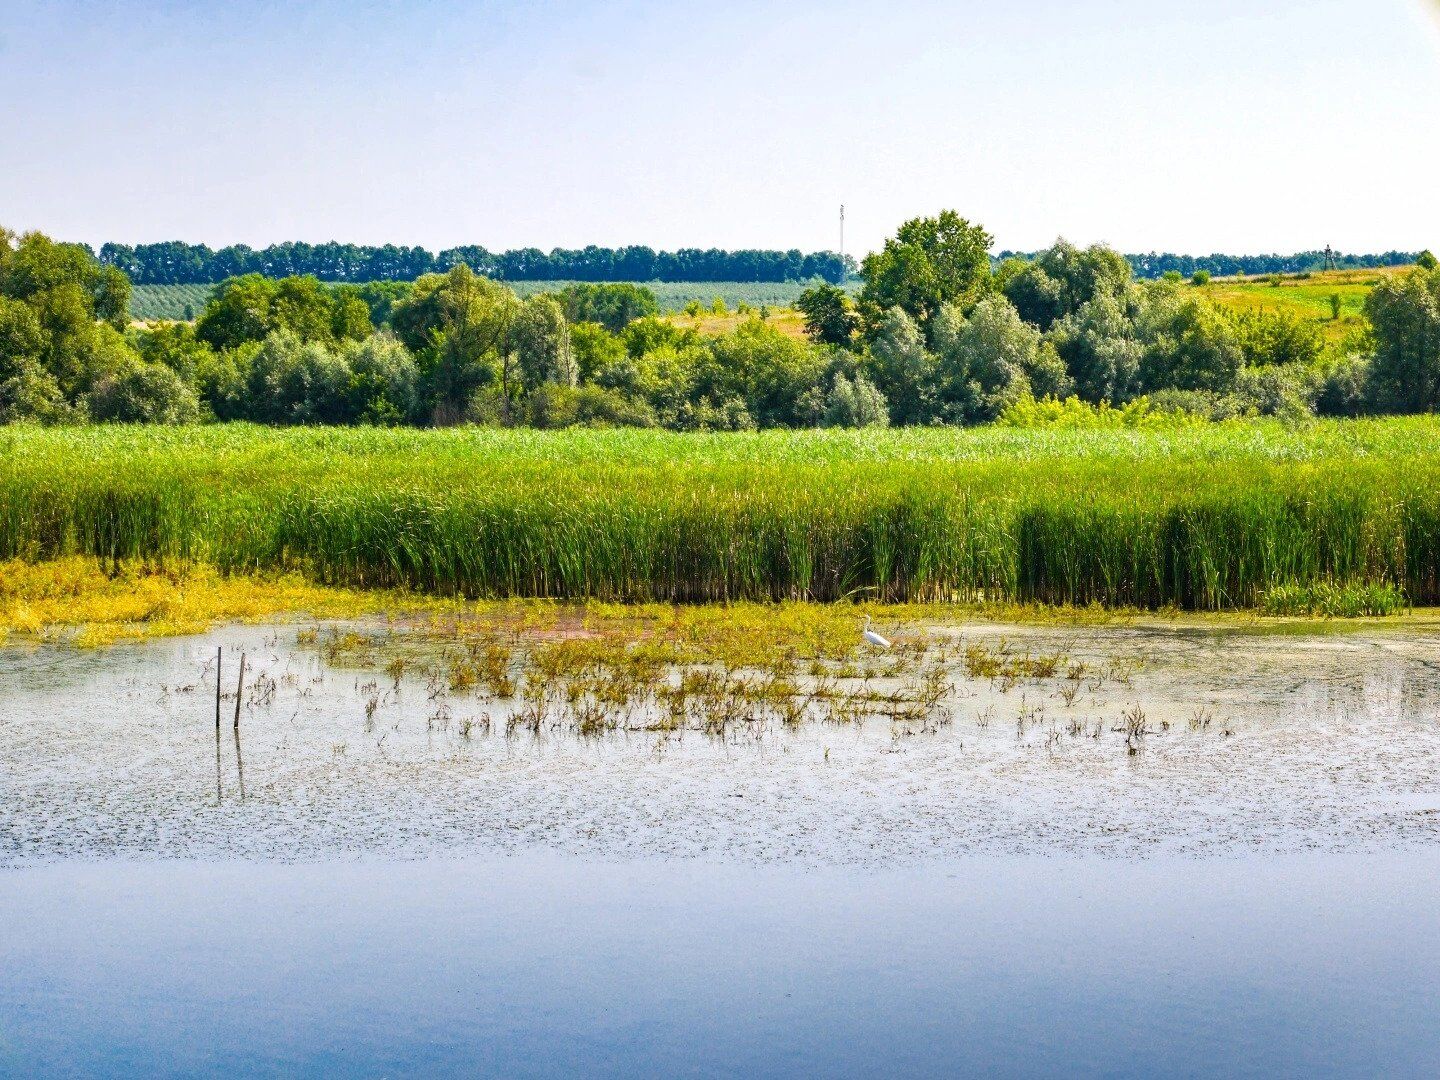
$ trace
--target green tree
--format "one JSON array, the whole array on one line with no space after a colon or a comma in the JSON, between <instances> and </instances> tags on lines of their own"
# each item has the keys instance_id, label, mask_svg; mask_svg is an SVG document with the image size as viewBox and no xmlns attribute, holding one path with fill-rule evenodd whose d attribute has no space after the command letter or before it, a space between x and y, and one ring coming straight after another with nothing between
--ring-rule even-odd
<instances>
[{"instance_id":1,"label":"green tree","mask_svg":"<svg viewBox=\"0 0 1440 1080\"><path fill-rule=\"evenodd\" d=\"M1050 334L1050 339L1074 383L1078 396L1092 403L1107 401L1119 403L1130 401L1139 391L1139 371L1144 349L1137 336L1127 298L1102 293L1056 323Z\"/></svg>"},{"instance_id":2,"label":"green tree","mask_svg":"<svg viewBox=\"0 0 1440 1080\"><path fill-rule=\"evenodd\" d=\"M955 307L945 312L937 343L937 398L944 403L948 419L956 420L991 420L1007 405L1025 395L1064 397L1073 389L1062 360L1037 328L1021 319L1013 305L1003 296L982 299L966 318Z\"/></svg>"},{"instance_id":3,"label":"green tree","mask_svg":"<svg viewBox=\"0 0 1440 1080\"><path fill-rule=\"evenodd\" d=\"M822 377L825 362L811 347L784 334L754 316L739 324L733 332L713 338L696 368L694 390L695 397L714 403L740 400L753 421L761 427L791 425L802 421L798 406L801 396Z\"/></svg>"},{"instance_id":4,"label":"green tree","mask_svg":"<svg viewBox=\"0 0 1440 1080\"><path fill-rule=\"evenodd\" d=\"M1130 264L1121 254L1101 244L1080 249L1062 238L1019 270L1011 273L1003 291L1025 321L1047 330L1058 320L1077 311L1080 307L1101 295L1120 296L1130 286L1132 275Z\"/></svg>"},{"instance_id":5,"label":"green tree","mask_svg":"<svg viewBox=\"0 0 1440 1080\"><path fill-rule=\"evenodd\" d=\"M862 264L863 286L860 301L874 332L878 333L892 308L898 308L925 330L944 303L958 302L968 306L988 289L991 274L988 252L994 240L981 226L969 222L948 209L935 218L916 218L904 223L893 238L887 240L882 250L868 255Z\"/></svg>"},{"instance_id":6,"label":"green tree","mask_svg":"<svg viewBox=\"0 0 1440 1080\"><path fill-rule=\"evenodd\" d=\"M422 375L422 397L435 423L453 422L463 417L474 395L484 387L496 386L501 420L512 420L512 401L520 386L516 348L517 328L522 313L520 303L513 292L497 282L476 275L462 263L443 275L428 275L417 280L410 295L393 309L391 319L393 331L417 359Z\"/></svg>"},{"instance_id":7,"label":"green tree","mask_svg":"<svg viewBox=\"0 0 1440 1080\"><path fill-rule=\"evenodd\" d=\"M658 300L652 290L632 283L622 282L597 284L582 283L568 286L557 295L567 320L572 323L585 322L597 323L612 333L618 333L634 320L659 314Z\"/></svg>"},{"instance_id":8,"label":"green tree","mask_svg":"<svg viewBox=\"0 0 1440 1080\"><path fill-rule=\"evenodd\" d=\"M821 283L802 291L796 302L796 308L804 314L806 332L812 340L820 344L839 346L849 346L858 327L859 321L849 298L843 290L827 283Z\"/></svg>"},{"instance_id":9,"label":"green tree","mask_svg":"<svg viewBox=\"0 0 1440 1080\"><path fill-rule=\"evenodd\" d=\"M1421 252L1416 260L1416 266L1422 269L1432 271L1440 267L1440 262L1434 254L1427 249Z\"/></svg>"},{"instance_id":10,"label":"green tree","mask_svg":"<svg viewBox=\"0 0 1440 1080\"><path fill-rule=\"evenodd\" d=\"M577 322L570 325L571 342L580 383L594 382L602 372L619 363L627 356L625 346L617 335L606 330L604 326L591 322Z\"/></svg>"},{"instance_id":11,"label":"green tree","mask_svg":"<svg viewBox=\"0 0 1440 1080\"><path fill-rule=\"evenodd\" d=\"M545 383L573 386L577 383L578 371L569 328L559 302L548 296L535 296L521 302L509 334L509 344L515 355L517 367L523 388L530 391Z\"/></svg>"},{"instance_id":12,"label":"green tree","mask_svg":"<svg viewBox=\"0 0 1440 1080\"><path fill-rule=\"evenodd\" d=\"M1230 320L1210 300L1191 291L1182 292L1174 283L1159 282L1146 289L1136 317L1137 334L1143 346L1139 375L1140 389L1147 393L1168 389L1223 392L1231 388L1244 360L1242 346Z\"/></svg>"},{"instance_id":13,"label":"green tree","mask_svg":"<svg viewBox=\"0 0 1440 1080\"><path fill-rule=\"evenodd\" d=\"M354 292L332 289L315 278L296 276L273 280L254 273L229 279L217 286L196 324L197 337L217 350L234 348L246 342L260 342L277 330L288 330L305 343L317 343L333 348L348 340L362 340L373 331L368 304Z\"/></svg>"},{"instance_id":14,"label":"green tree","mask_svg":"<svg viewBox=\"0 0 1440 1080\"><path fill-rule=\"evenodd\" d=\"M1402 276L1387 278L1374 288L1365 301L1365 312L1371 324L1374 341L1374 355L1370 365L1366 396L1381 410L1398 412L1426 412L1440 408L1440 269L1416 269Z\"/></svg>"},{"instance_id":15,"label":"green tree","mask_svg":"<svg viewBox=\"0 0 1440 1080\"><path fill-rule=\"evenodd\" d=\"M418 395L419 371L416 362L404 345L388 331L381 331L362 341L347 343L341 355L350 372L347 411L357 422L384 425L403 423L419 416L420 404Z\"/></svg>"},{"instance_id":16,"label":"green tree","mask_svg":"<svg viewBox=\"0 0 1440 1080\"><path fill-rule=\"evenodd\" d=\"M935 357L927 350L924 336L918 324L903 308L897 306L890 309L876 331L870 350L869 374L889 404L891 422L898 425L927 424L937 418L934 394Z\"/></svg>"}]
</instances>

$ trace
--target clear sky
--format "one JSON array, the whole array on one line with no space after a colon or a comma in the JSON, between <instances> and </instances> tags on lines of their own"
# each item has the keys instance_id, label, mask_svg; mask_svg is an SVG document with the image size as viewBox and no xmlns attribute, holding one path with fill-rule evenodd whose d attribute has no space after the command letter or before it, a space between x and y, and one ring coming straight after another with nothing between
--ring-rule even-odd
<instances>
[{"instance_id":1,"label":"clear sky","mask_svg":"<svg viewBox=\"0 0 1440 1080\"><path fill-rule=\"evenodd\" d=\"M1436 0L1215 0L1185 4L1139 0L869 0L492 2L0 0L0 223L70 239L264 244L291 239L486 247L616 245L834 248L838 205L847 204L847 251L874 248L904 218L949 207L986 224L1001 248L1032 249L1059 236L1134 250L1258 252L1333 245L1349 251L1440 247L1440 29Z\"/></svg>"}]
</instances>

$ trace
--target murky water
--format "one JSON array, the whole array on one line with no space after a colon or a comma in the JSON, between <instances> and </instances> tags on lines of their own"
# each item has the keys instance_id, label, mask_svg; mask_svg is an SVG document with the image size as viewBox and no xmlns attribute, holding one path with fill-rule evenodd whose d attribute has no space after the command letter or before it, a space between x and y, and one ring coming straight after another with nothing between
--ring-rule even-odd
<instances>
[{"instance_id":1,"label":"murky water","mask_svg":"<svg viewBox=\"0 0 1440 1080\"><path fill-rule=\"evenodd\" d=\"M635 729L584 739L556 727L507 735L492 706L411 678L325 666L288 628L229 628L206 637L89 651L12 645L0 657L0 1074L679 1075L1436 1075L1440 1063L1440 675L1440 636L1420 630L1281 636L1176 628L962 628L966 642L1074 657L1114 677L1063 683L959 678L942 723L754 724L723 737ZM227 692L242 649L252 673L240 720L244 800L226 698L217 778L213 664L223 646ZM1125 720L1140 710L1145 735L1130 739Z\"/></svg>"}]
</instances>

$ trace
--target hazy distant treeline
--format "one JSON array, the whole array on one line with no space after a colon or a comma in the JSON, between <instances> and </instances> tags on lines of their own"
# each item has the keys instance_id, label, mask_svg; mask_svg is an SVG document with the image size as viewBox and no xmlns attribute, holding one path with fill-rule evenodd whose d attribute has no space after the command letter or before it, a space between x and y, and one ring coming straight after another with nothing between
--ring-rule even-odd
<instances>
[{"instance_id":1,"label":"hazy distant treeline","mask_svg":"<svg viewBox=\"0 0 1440 1080\"><path fill-rule=\"evenodd\" d=\"M1158 279L1170 272L1177 272L1186 278L1203 269L1214 276L1261 275L1277 273L1297 273L1322 269L1326 264L1325 254L1321 249L1290 254L1235 255L1215 254L1196 256L1168 253L1129 254L1125 256L1137 278ZM1348 269L1410 265L1415 262L1418 253L1391 251L1379 254L1332 254L1337 268ZM1022 258L1033 259L1040 253L1014 253L1006 251L997 256L999 260L1016 255Z\"/></svg>"},{"instance_id":2,"label":"hazy distant treeline","mask_svg":"<svg viewBox=\"0 0 1440 1080\"><path fill-rule=\"evenodd\" d=\"M107 243L98 252L100 263L122 270L134 284L209 284L252 273L274 278L309 275L328 282L411 280L462 264L487 277L509 281L542 280L672 282L709 281L752 282L805 281L818 278L837 284L855 269L854 261L832 252L803 253L799 251L691 249L664 252L641 246L543 251L531 248L495 253L479 246L456 247L434 254L422 247L368 246L335 243L313 244L287 242L257 250L238 244L219 249L175 241L135 246Z\"/></svg>"},{"instance_id":3,"label":"hazy distant treeline","mask_svg":"<svg viewBox=\"0 0 1440 1080\"><path fill-rule=\"evenodd\" d=\"M557 249L547 252L532 248L495 253L479 246L455 247L435 254L422 247L287 242L259 249L237 244L219 249L175 241L140 245L104 244L98 254L100 263L122 270L135 285L212 284L253 272L271 278L308 275L329 282L407 281L463 263L482 275L505 281L767 282L823 280L838 284L857 271L853 260L832 252L696 249L658 252L648 247ZM1289 254L1193 256L1158 252L1125 255L1136 277L1154 280L1173 270L1187 277L1202 269L1216 276L1304 272L1321 268L1326 261L1322 250ZM1340 254L1334 257L1341 269L1405 265L1413 262L1417 253L1392 251L1379 254ZM997 262L1016 253L1000 252Z\"/></svg>"}]
</instances>

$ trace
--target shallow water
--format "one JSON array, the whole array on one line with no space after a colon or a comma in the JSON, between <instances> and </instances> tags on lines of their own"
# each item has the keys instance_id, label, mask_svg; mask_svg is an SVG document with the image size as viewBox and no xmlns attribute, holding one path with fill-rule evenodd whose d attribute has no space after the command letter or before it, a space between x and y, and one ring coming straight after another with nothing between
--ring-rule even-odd
<instances>
[{"instance_id":1,"label":"shallow water","mask_svg":"<svg viewBox=\"0 0 1440 1080\"><path fill-rule=\"evenodd\" d=\"M497 854L540 849L610 858L695 856L752 862L900 866L971 854L1101 853L1106 855L1380 849L1440 841L1440 639L1431 634L1273 636L1170 628L1047 629L970 627L954 631L968 641L1086 659L1094 668L1142 662L1134 677L1088 684L1068 706L1054 680L1004 685L959 676L949 724L917 729L889 724L773 726L714 740L701 734L630 731L587 739L550 731L506 737L500 722L462 734L466 720L489 715L486 704L462 695L435 699L421 680L325 667L312 649L297 648L295 628L233 628L205 637L88 652L56 647L0 649L0 726L7 752L0 761L0 865L99 856L310 860L345 855ZM223 642L227 689L243 647L252 675L275 680L272 700L247 699L241 722L246 798L240 801L231 727L233 703L225 700L217 800L213 661ZM1137 706L1153 732L1133 756L1115 727Z\"/></svg>"},{"instance_id":2,"label":"shallow water","mask_svg":"<svg viewBox=\"0 0 1440 1080\"><path fill-rule=\"evenodd\" d=\"M433 697L423 681L327 667L286 628L229 628L201 637L87 651L21 644L0 652L0 1075L435 1075L780 1075L1433 1076L1440 1065L1440 663L1440 636L1415 630L1282 636L1182 628L954 628L968 642L1083 658L1094 668L1136 672L1087 684L1068 703L1053 683L958 679L948 724L763 727L722 739L632 730L590 739L544 729L537 737L460 727L488 707L463 695ZM275 688L242 707L243 802L226 699L217 799L213 659L223 645L227 686L240 652ZM1129 754L1118 718L1138 706L1153 731Z\"/></svg>"},{"instance_id":3,"label":"shallow water","mask_svg":"<svg viewBox=\"0 0 1440 1080\"><path fill-rule=\"evenodd\" d=\"M1104 861L1086 858L979 858L896 871L719 865L692 861L607 862L570 858L327 864L81 862L5 873L0 883L0 1073L109 1075L892 1076L1435 1076L1440 1064L1435 973L1440 962L1440 856L1426 853Z\"/></svg>"}]
</instances>

